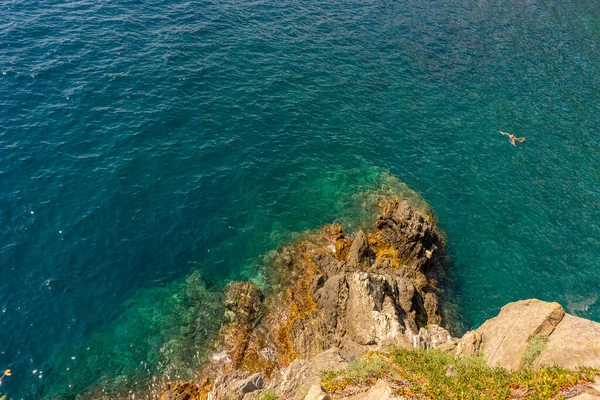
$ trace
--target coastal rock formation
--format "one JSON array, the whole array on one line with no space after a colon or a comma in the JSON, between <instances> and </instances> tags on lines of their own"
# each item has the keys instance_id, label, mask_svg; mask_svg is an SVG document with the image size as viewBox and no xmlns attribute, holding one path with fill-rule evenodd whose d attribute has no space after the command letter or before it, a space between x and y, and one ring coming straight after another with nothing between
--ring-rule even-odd
<instances>
[{"instance_id":1,"label":"coastal rock formation","mask_svg":"<svg viewBox=\"0 0 600 400\"><path fill-rule=\"evenodd\" d=\"M301 393L320 381L320 370L339 368L350 358L388 343L411 349L415 343L428 343L422 346L435 347L441 340L435 335L424 335L422 328L442 323L437 286L438 275L444 260L444 245L429 216L414 210L407 202L388 198L372 230L358 231L353 238L345 236L339 225L330 225L293 246L280 248L271 258L269 281L270 292L263 296L254 284L247 282L233 282L225 290L225 321L216 340L211 362L199 374L210 382L201 398L221 398L220 393L237 393L230 398L243 398L243 391L249 388L261 389L261 385L246 383L248 379L258 379L256 373L269 380L268 386L286 398L302 398Z\"/></svg>"},{"instance_id":2,"label":"coastal rock formation","mask_svg":"<svg viewBox=\"0 0 600 400\"><path fill-rule=\"evenodd\" d=\"M507 304L499 313L476 330L468 332L461 338L453 338L445 327L441 312L438 282L445 260L444 245L429 215L418 212L405 201L388 198L372 230L359 231L352 237L346 236L339 225L329 225L292 246L282 247L269 256L268 291L263 294L255 284L248 282L233 282L227 286L224 297L225 319L213 349L212 360L199 374L197 380L167 384L161 399L218 400L250 400L261 394L287 399L323 400L340 398L329 394L321 387L322 371L343 370L353 358L389 344L406 349L435 349L455 355L480 356L491 366L500 366L510 370L547 365L600 367L600 324L567 314L559 304L528 300ZM346 395L346 400L394 399L398 388L381 379L374 386ZM595 387L588 384L569 397L584 399L599 393ZM450 366L445 375L455 377L456 371Z\"/></svg>"},{"instance_id":3,"label":"coastal rock formation","mask_svg":"<svg viewBox=\"0 0 600 400\"><path fill-rule=\"evenodd\" d=\"M373 387L372 387L366 392L343 400L399 400L399 398L393 395L393 392L386 381L380 378Z\"/></svg>"}]
</instances>

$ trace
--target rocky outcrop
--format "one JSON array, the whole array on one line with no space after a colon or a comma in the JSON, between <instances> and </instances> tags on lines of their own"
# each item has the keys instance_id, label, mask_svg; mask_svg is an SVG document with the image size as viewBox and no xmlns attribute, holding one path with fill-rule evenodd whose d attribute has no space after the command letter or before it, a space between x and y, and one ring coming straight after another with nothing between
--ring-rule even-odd
<instances>
[{"instance_id":1,"label":"rocky outcrop","mask_svg":"<svg viewBox=\"0 0 600 400\"><path fill-rule=\"evenodd\" d=\"M537 300L528 300L510 304L502 308L498 316L487 321L477 330L483 337L481 353L488 363L493 366L501 366L510 370L517 370L524 366L523 356L527 350L529 339L535 335L550 335L565 314L563 308L557 303L548 303Z\"/></svg>"},{"instance_id":2,"label":"rocky outcrop","mask_svg":"<svg viewBox=\"0 0 600 400\"><path fill-rule=\"evenodd\" d=\"M246 380L259 374L270 381L269 386L287 398L300 398L301 392L320 380L320 370L328 366L337 368L350 358L388 343L411 349L416 341L428 347L435 347L440 340L436 335L423 333L422 328L442 323L438 294L437 279L444 260L444 245L429 216L416 211L405 201L388 199L382 208L381 214L371 230L360 230L353 237L347 237L338 225L329 225L296 245L278 249L270 258L269 287L273 289L263 297L254 283L234 282L225 289L225 320L215 344L212 361L200 374L213 385L208 398L214 398L225 390L235 394L232 398L243 398L242 388L260 390L260 385L246 385ZM298 387L297 381L302 381L304 387Z\"/></svg>"}]
</instances>

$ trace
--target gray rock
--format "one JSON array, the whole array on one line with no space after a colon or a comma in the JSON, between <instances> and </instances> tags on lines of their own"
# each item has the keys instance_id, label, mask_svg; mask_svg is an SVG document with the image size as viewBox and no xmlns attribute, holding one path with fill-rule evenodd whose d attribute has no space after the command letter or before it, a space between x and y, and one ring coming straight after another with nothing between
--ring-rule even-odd
<instances>
[{"instance_id":1,"label":"gray rock","mask_svg":"<svg viewBox=\"0 0 600 400\"><path fill-rule=\"evenodd\" d=\"M478 355L480 350L482 339L482 334L477 331L469 331L460 339L456 345L455 350L456 355L470 356L474 356Z\"/></svg>"},{"instance_id":2,"label":"gray rock","mask_svg":"<svg viewBox=\"0 0 600 400\"><path fill-rule=\"evenodd\" d=\"M287 368L279 371L273 379L269 387L285 399L298 399L304 397L301 395L307 391L311 386L320 384L321 378L321 371L326 370L340 370L345 368L347 363L341 355L340 350L336 348L332 348L317 355L310 360L305 360L301 359L293 361Z\"/></svg>"},{"instance_id":3,"label":"gray rock","mask_svg":"<svg viewBox=\"0 0 600 400\"><path fill-rule=\"evenodd\" d=\"M420 349L435 349L440 347L446 344L447 342L452 341L452 337L449 332L445 329L437 325L431 325L427 328L420 328L418 335L415 335L413 339L414 347Z\"/></svg>"},{"instance_id":4,"label":"gray rock","mask_svg":"<svg viewBox=\"0 0 600 400\"><path fill-rule=\"evenodd\" d=\"M262 373L258 373L250 376L246 373L237 371L228 375L222 376L216 380L213 388L208 395L208 400L242 400L246 394L265 388L266 380Z\"/></svg>"},{"instance_id":5,"label":"gray rock","mask_svg":"<svg viewBox=\"0 0 600 400\"><path fill-rule=\"evenodd\" d=\"M363 270L369 267L370 265L371 252L369 246L367 236L361 229L357 234L349 250L348 257L348 264L350 268L357 270Z\"/></svg>"},{"instance_id":6,"label":"gray rock","mask_svg":"<svg viewBox=\"0 0 600 400\"><path fill-rule=\"evenodd\" d=\"M438 249L444 249L441 241L432 223L428 222L423 215L412 208L407 201L398 202L393 200L387 207L377 223L377 229L380 230L384 239L394 246L400 260L412 270L423 273L430 272L435 263L435 259L434 255L438 255Z\"/></svg>"},{"instance_id":7,"label":"gray rock","mask_svg":"<svg viewBox=\"0 0 600 400\"><path fill-rule=\"evenodd\" d=\"M392 343L403 334L404 330L400 323L400 317L392 299L386 292L387 281L384 276L365 273L353 273L347 277L349 292L346 313L347 334L350 339L362 345L380 345L386 343Z\"/></svg>"}]
</instances>

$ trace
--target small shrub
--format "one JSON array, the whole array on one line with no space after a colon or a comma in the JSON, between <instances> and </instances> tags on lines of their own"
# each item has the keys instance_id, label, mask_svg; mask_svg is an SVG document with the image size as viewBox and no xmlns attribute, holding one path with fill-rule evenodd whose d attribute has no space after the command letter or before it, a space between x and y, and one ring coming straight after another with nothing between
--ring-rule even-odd
<instances>
[{"instance_id":1,"label":"small shrub","mask_svg":"<svg viewBox=\"0 0 600 400\"><path fill-rule=\"evenodd\" d=\"M389 370L389 365L380 358L379 357L367 358L369 359L358 358L349 362L345 370L345 376L354 386L360 386L372 380L376 380L386 374Z\"/></svg>"}]
</instances>

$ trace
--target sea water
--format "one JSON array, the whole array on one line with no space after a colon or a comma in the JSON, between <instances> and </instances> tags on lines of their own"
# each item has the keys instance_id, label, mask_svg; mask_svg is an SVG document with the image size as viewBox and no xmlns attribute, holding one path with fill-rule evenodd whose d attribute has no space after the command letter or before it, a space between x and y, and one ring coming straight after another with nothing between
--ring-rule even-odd
<instances>
[{"instance_id":1,"label":"sea water","mask_svg":"<svg viewBox=\"0 0 600 400\"><path fill-rule=\"evenodd\" d=\"M219 291L231 279L258 279L262 257L300 232L339 220L350 234L360 227L361 193L379 189L391 181L404 182L431 204L447 237L453 290L468 327L475 327L508 302L532 297L560 302L568 312L600 322L600 2L587 0L569 2L476 0L424 1L173 1L5 0L0 5L0 369L11 368L0 389L14 398L64 398L99 385L147 385L155 375L186 378L203 359L219 322ZM499 130L527 139L514 147Z\"/></svg>"}]
</instances>

